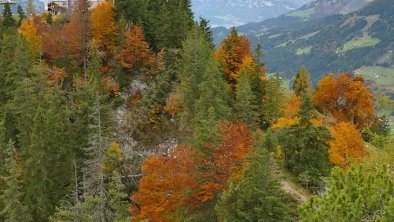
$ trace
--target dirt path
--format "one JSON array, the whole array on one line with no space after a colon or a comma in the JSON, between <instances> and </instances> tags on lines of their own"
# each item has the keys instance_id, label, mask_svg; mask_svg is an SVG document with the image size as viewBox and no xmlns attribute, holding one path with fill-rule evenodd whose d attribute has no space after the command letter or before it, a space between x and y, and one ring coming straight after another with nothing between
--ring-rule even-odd
<instances>
[{"instance_id":1,"label":"dirt path","mask_svg":"<svg viewBox=\"0 0 394 222\"><path fill-rule=\"evenodd\" d=\"M296 187L298 186L292 183L292 182L282 179L280 182L282 189L283 190L288 193L296 200L301 203L302 203L309 199L310 195L304 191L301 190Z\"/></svg>"}]
</instances>

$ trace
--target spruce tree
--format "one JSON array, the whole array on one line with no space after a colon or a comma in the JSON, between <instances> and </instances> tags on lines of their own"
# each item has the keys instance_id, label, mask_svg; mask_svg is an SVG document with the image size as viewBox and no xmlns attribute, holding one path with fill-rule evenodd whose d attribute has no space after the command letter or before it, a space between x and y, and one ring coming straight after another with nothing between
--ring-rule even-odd
<instances>
[{"instance_id":1,"label":"spruce tree","mask_svg":"<svg viewBox=\"0 0 394 222\"><path fill-rule=\"evenodd\" d=\"M3 11L3 19L2 24L5 29L14 27L16 22L12 16L11 5L9 2L5 2L3 6L4 6Z\"/></svg>"},{"instance_id":2,"label":"spruce tree","mask_svg":"<svg viewBox=\"0 0 394 222\"><path fill-rule=\"evenodd\" d=\"M281 129L278 134L278 141L282 148L284 165L286 169L298 177L300 181L307 187L311 186L312 189L316 189L321 188L323 177L328 176L331 168L331 165L328 159L328 142L331 138L330 133L325 126L314 126L311 121L315 117L315 113L312 102L310 97L304 97L299 113L296 115L301 119L298 123Z\"/></svg>"},{"instance_id":3,"label":"spruce tree","mask_svg":"<svg viewBox=\"0 0 394 222\"><path fill-rule=\"evenodd\" d=\"M303 67L305 66L301 67L296 76L294 82L293 89L295 94L300 97L309 96L312 92L312 85L310 79L309 73L305 67Z\"/></svg>"},{"instance_id":4,"label":"spruce tree","mask_svg":"<svg viewBox=\"0 0 394 222\"><path fill-rule=\"evenodd\" d=\"M294 221L294 210L290 207L292 207L290 199L281 189L280 185L276 178L274 178L272 170L272 161L266 151L262 149L259 149L252 155L250 164L245 171L243 177L235 184L231 184L229 190L222 193L216 208L217 215L220 221L247 221L251 222L260 221L268 222L285 221Z\"/></svg>"},{"instance_id":5,"label":"spruce tree","mask_svg":"<svg viewBox=\"0 0 394 222\"><path fill-rule=\"evenodd\" d=\"M183 44L180 56L176 63L176 73L179 81L179 85L176 89L177 93L180 95L179 104L181 108L179 115L182 128L187 128L191 125L190 121L195 116L196 112L195 101L199 98L200 94L199 86L203 80L203 76L208 64L208 62L211 56L211 50L201 31L196 27L194 27Z\"/></svg>"},{"instance_id":6,"label":"spruce tree","mask_svg":"<svg viewBox=\"0 0 394 222\"><path fill-rule=\"evenodd\" d=\"M13 143L11 139L6 148L7 155L4 162L5 172L6 176L3 177L6 187L2 196L0 196L0 199L5 205L0 212L0 214L5 218L4 222L16 222L27 221L25 222L33 221L28 211L27 205L24 204L23 199L23 195L20 178L21 175L18 169L16 159L16 150Z\"/></svg>"},{"instance_id":7,"label":"spruce tree","mask_svg":"<svg viewBox=\"0 0 394 222\"><path fill-rule=\"evenodd\" d=\"M268 83L267 81L266 91L263 97L262 106L262 114L261 116L262 120L262 124L264 128L267 128L277 121L276 120L281 116L282 116L282 109L284 97L283 91L281 87L281 82L282 84L281 78L278 73L273 76L273 77L269 78Z\"/></svg>"},{"instance_id":8,"label":"spruce tree","mask_svg":"<svg viewBox=\"0 0 394 222\"><path fill-rule=\"evenodd\" d=\"M5 112L5 105L14 97L16 88L18 84L22 82L24 78L28 75L33 65L33 59L31 55L27 49L27 43L19 34L15 33L6 33L3 37L0 47L0 111Z\"/></svg>"},{"instance_id":9,"label":"spruce tree","mask_svg":"<svg viewBox=\"0 0 394 222\"><path fill-rule=\"evenodd\" d=\"M231 115L231 110L229 106L230 99L228 86L225 81L222 77L223 75L220 71L217 62L212 59L209 63L208 67L204 75L204 79L199 88L200 96L196 103L196 114L193 120L193 130L195 134L203 128L208 128L209 130L213 130L218 122L218 121L228 119ZM199 136L194 135L195 144L203 145L200 140ZM211 124L207 125L207 120ZM208 134L212 132L203 132Z\"/></svg>"},{"instance_id":10,"label":"spruce tree","mask_svg":"<svg viewBox=\"0 0 394 222\"><path fill-rule=\"evenodd\" d=\"M233 113L236 120L246 123L249 127L257 127L259 120L259 115L258 110L259 112L258 102L252 90L251 83L251 76L250 69L253 67L245 67L240 70L239 78L237 82L236 95L236 100L234 104L234 108Z\"/></svg>"},{"instance_id":11,"label":"spruce tree","mask_svg":"<svg viewBox=\"0 0 394 222\"><path fill-rule=\"evenodd\" d=\"M200 19L198 23L198 25L202 31L205 37L207 42L209 43L212 48L214 48L214 43L213 32L209 23L209 20L206 19L202 17L200 17Z\"/></svg>"},{"instance_id":12,"label":"spruce tree","mask_svg":"<svg viewBox=\"0 0 394 222\"><path fill-rule=\"evenodd\" d=\"M18 24L18 26L20 26L23 20L24 18L25 20L26 16L23 10L23 9L19 3L18 5L17 12L19 17Z\"/></svg>"}]
</instances>

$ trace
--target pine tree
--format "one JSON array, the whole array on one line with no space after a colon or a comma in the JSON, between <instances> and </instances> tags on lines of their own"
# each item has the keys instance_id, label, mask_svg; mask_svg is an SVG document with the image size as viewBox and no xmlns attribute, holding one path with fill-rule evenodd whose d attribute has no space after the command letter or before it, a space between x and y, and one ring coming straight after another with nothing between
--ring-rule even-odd
<instances>
[{"instance_id":1,"label":"pine tree","mask_svg":"<svg viewBox=\"0 0 394 222\"><path fill-rule=\"evenodd\" d=\"M11 6L9 2L5 2L7 3L4 3L3 16L2 24L4 28L3 29L11 28L15 26L15 21L13 17L12 16Z\"/></svg>"},{"instance_id":2,"label":"pine tree","mask_svg":"<svg viewBox=\"0 0 394 222\"><path fill-rule=\"evenodd\" d=\"M304 222L327 221L349 222L368 221L391 221L394 217L393 210L392 212L394 189L394 181L387 168L369 171L361 166L351 167L347 172L335 167L330 176L327 180L326 191L322 196L315 196L300 206L300 221Z\"/></svg>"},{"instance_id":3,"label":"pine tree","mask_svg":"<svg viewBox=\"0 0 394 222\"><path fill-rule=\"evenodd\" d=\"M312 92L312 85L311 83L309 74L305 67L301 67L296 76L294 82L293 88L295 95L300 96L298 97L310 96L310 95Z\"/></svg>"},{"instance_id":4,"label":"pine tree","mask_svg":"<svg viewBox=\"0 0 394 222\"><path fill-rule=\"evenodd\" d=\"M272 170L272 161L266 150L258 149L251 157L250 164L245 171L243 176L237 184L231 184L229 190L222 193L216 208L217 215L220 221L251 221L249 222L262 221L272 222L281 221L293 221L294 211L291 209L290 198L281 190L279 182L274 178Z\"/></svg>"},{"instance_id":5,"label":"pine tree","mask_svg":"<svg viewBox=\"0 0 394 222\"><path fill-rule=\"evenodd\" d=\"M4 208L0 211L0 215L5 216L5 222L17 222L24 221L28 222L33 220L32 219L28 212L27 207L23 202L22 195L21 182L19 178L20 177L20 173L17 166L16 158L16 150L12 141L10 141L8 145L6 150L7 156L4 164L6 171L7 176L3 178L5 182L6 188L3 195L0 198L5 204Z\"/></svg>"},{"instance_id":6,"label":"pine tree","mask_svg":"<svg viewBox=\"0 0 394 222\"><path fill-rule=\"evenodd\" d=\"M259 118L258 107L258 103L256 98L252 90L251 83L251 76L249 69L252 67L245 67L240 70L239 79L238 77L237 83L236 100L234 106L234 111L233 109L235 119L242 122L246 123L249 127L254 127L258 126Z\"/></svg>"}]
</instances>

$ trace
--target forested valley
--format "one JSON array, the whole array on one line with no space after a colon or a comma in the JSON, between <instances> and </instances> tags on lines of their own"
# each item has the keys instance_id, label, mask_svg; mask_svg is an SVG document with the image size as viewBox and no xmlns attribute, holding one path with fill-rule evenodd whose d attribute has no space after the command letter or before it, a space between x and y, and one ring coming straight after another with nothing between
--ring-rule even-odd
<instances>
[{"instance_id":1,"label":"forested valley","mask_svg":"<svg viewBox=\"0 0 394 222\"><path fill-rule=\"evenodd\" d=\"M260 222L303 221L358 222L365 221L394 222L394 138L384 111L394 109L394 102L387 96L372 93L363 77L348 73L328 73L313 86L307 69L301 66L290 89L285 88L280 74L270 74L261 58L264 53L259 45L252 49L250 41L235 29L215 48L208 19L194 17L189 0L132 0L104 1L91 8L87 0L75 0L72 15L53 15L49 13L36 13L33 6L24 11L19 5L17 15L13 14L9 3L5 3L0 24L0 222L178 222Z\"/></svg>"}]
</instances>

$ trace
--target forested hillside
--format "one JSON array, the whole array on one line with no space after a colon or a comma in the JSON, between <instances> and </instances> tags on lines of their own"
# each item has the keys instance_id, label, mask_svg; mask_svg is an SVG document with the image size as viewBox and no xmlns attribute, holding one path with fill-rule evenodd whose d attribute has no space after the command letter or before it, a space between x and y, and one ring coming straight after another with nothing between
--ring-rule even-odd
<instances>
[{"instance_id":1,"label":"forested hillside","mask_svg":"<svg viewBox=\"0 0 394 222\"><path fill-rule=\"evenodd\" d=\"M290 89L283 88L282 76L269 74L269 63L276 65L273 60L261 61L262 56L277 55L271 50L263 51L260 45L253 47L250 40L233 29L216 49L209 22L204 19L195 20L189 0L131 0L105 1L91 8L87 0L79 0L74 3L73 15L58 16L46 13L27 15L19 5L18 14L12 14L10 4L5 3L0 23L0 222L110 222L141 221L162 222L193 221L199 222L256 221L331 221L356 222L365 221L388 222L394 220L394 143L390 126L382 111L392 110L394 103L388 96L372 94L364 77L340 71L322 76L314 88L308 71L304 66L294 67L297 74Z\"/></svg>"}]
</instances>

